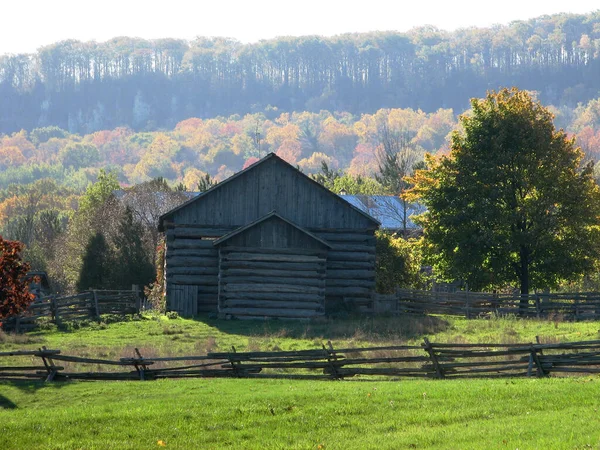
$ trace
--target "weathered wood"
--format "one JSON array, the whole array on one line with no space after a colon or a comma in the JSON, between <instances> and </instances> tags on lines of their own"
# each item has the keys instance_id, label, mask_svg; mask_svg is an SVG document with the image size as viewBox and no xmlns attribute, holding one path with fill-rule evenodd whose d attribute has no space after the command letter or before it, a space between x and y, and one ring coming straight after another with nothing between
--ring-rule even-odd
<instances>
[{"instance_id":1,"label":"weathered wood","mask_svg":"<svg viewBox=\"0 0 600 450\"><path fill-rule=\"evenodd\" d=\"M325 271L309 270L298 270L294 271L290 270L279 270L275 269L271 270L254 269L250 268L244 269L225 269L222 267L220 272L228 277L243 276L265 276L270 278L281 277L308 278L316 279L320 278L324 279Z\"/></svg>"},{"instance_id":2,"label":"weathered wood","mask_svg":"<svg viewBox=\"0 0 600 450\"><path fill-rule=\"evenodd\" d=\"M177 286L178 285L202 285L206 284L206 277L211 275L167 275L167 281L169 285Z\"/></svg>"},{"instance_id":3,"label":"weathered wood","mask_svg":"<svg viewBox=\"0 0 600 450\"><path fill-rule=\"evenodd\" d=\"M375 238L372 232L360 233L350 233L320 232L309 227L307 227L308 230L314 232L314 234L318 236L323 239L332 243L339 242L354 242L352 243L370 242L374 244Z\"/></svg>"},{"instance_id":4,"label":"weathered wood","mask_svg":"<svg viewBox=\"0 0 600 450\"><path fill-rule=\"evenodd\" d=\"M176 224L166 230L166 235L172 235L177 238L183 238L220 237L229 233L240 226L218 228L201 226L203 225L183 224L180 225Z\"/></svg>"},{"instance_id":5,"label":"weathered wood","mask_svg":"<svg viewBox=\"0 0 600 450\"><path fill-rule=\"evenodd\" d=\"M361 270L349 269L347 270L327 270L326 275L328 280L333 279L338 279L336 280L345 279L353 279L370 280L374 280L375 276L375 270Z\"/></svg>"},{"instance_id":6,"label":"weathered wood","mask_svg":"<svg viewBox=\"0 0 600 450\"><path fill-rule=\"evenodd\" d=\"M369 289L373 289L375 285L375 279L368 280L370 279L343 279L343 280L332 278L327 278L327 287L330 289L336 287L364 287Z\"/></svg>"},{"instance_id":7,"label":"weathered wood","mask_svg":"<svg viewBox=\"0 0 600 450\"><path fill-rule=\"evenodd\" d=\"M284 301L262 300L258 295L256 299L226 299L221 306L224 308L253 308L300 309L321 310L323 307L322 303L316 302L298 302Z\"/></svg>"},{"instance_id":8,"label":"weathered wood","mask_svg":"<svg viewBox=\"0 0 600 450\"><path fill-rule=\"evenodd\" d=\"M323 261L323 258L318 256L300 255L291 254L287 255L281 254L268 254L242 253L233 252L224 254L222 257L224 261L273 261L284 262L307 263L316 263Z\"/></svg>"},{"instance_id":9,"label":"weathered wood","mask_svg":"<svg viewBox=\"0 0 600 450\"><path fill-rule=\"evenodd\" d=\"M216 276L218 273L218 268L213 266L214 267L189 267L191 266L185 267L170 267L168 277L175 275L213 275L216 283Z\"/></svg>"},{"instance_id":10,"label":"weathered wood","mask_svg":"<svg viewBox=\"0 0 600 450\"><path fill-rule=\"evenodd\" d=\"M327 256L329 260L355 261L364 261L375 262L375 254L369 254L361 252L350 252L330 251Z\"/></svg>"},{"instance_id":11,"label":"weathered wood","mask_svg":"<svg viewBox=\"0 0 600 450\"><path fill-rule=\"evenodd\" d=\"M313 271L318 267L318 271L321 272L325 267L325 261L316 263L312 262L306 263L301 263L281 261L275 262L247 261L225 260L220 263L223 270L237 269L241 270L245 270L249 269L256 270L262 269L267 270L283 270L296 272Z\"/></svg>"},{"instance_id":12,"label":"weathered wood","mask_svg":"<svg viewBox=\"0 0 600 450\"><path fill-rule=\"evenodd\" d=\"M200 250L204 249L207 250L211 250L214 248L212 240L192 239L176 239L166 245L168 248L177 249L196 249Z\"/></svg>"},{"instance_id":13,"label":"weathered wood","mask_svg":"<svg viewBox=\"0 0 600 450\"><path fill-rule=\"evenodd\" d=\"M323 314L311 309L292 309L270 308L256 308L225 308L221 311L226 314L235 315L233 316L242 315L265 316L272 317L315 317Z\"/></svg>"},{"instance_id":14,"label":"weathered wood","mask_svg":"<svg viewBox=\"0 0 600 450\"><path fill-rule=\"evenodd\" d=\"M318 278L293 278L256 276L257 277L249 276L228 276L224 279L220 279L223 285L234 284L243 284L247 283L256 284L262 284L267 287L272 284L282 285L285 284L298 287L311 286L325 288L325 281L324 277Z\"/></svg>"},{"instance_id":15,"label":"weathered wood","mask_svg":"<svg viewBox=\"0 0 600 450\"><path fill-rule=\"evenodd\" d=\"M303 301L316 302L321 296L317 293L313 294L301 293L275 293L270 291L260 293L260 297L262 300L285 301ZM240 291L241 292L230 293L224 292L224 298L227 299L231 298L240 299L255 299L258 295L252 292Z\"/></svg>"},{"instance_id":16,"label":"weathered wood","mask_svg":"<svg viewBox=\"0 0 600 450\"><path fill-rule=\"evenodd\" d=\"M254 247L226 246L221 248L222 254L231 258L232 254L247 254L274 255L276 256L283 255L317 257L321 259L329 254L326 250L291 248L272 248Z\"/></svg>"},{"instance_id":17,"label":"weathered wood","mask_svg":"<svg viewBox=\"0 0 600 450\"><path fill-rule=\"evenodd\" d=\"M217 257L217 253L215 252L214 256L209 257L195 256L172 256L166 260L166 265L169 270L172 267L204 266L213 267L216 265Z\"/></svg>"},{"instance_id":18,"label":"weathered wood","mask_svg":"<svg viewBox=\"0 0 600 450\"><path fill-rule=\"evenodd\" d=\"M283 284L269 284L268 286L257 284L246 284L238 283L240 284L231 283L224 286L223 290L226 292L261 292L284 293L311 293L324 294L325 290L319 287L307 286L295 286Z\"/></svg>"}]
</instances>

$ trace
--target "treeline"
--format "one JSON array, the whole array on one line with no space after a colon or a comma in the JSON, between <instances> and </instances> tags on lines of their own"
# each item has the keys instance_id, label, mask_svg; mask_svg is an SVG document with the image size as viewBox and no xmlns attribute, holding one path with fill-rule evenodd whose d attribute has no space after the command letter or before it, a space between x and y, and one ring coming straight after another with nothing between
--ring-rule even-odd
<instances>
[{"instance_id":1,"label":"treeline","mask_svg":"<svg viewBox=\"0 0 600 450\"><path fill-rule=\"evenodd\" d=\"M138 130L170 128L187 117L203 118L260 112L274 107L282 111L347 111L354 114L371 113L380 108L407 107L432 112L441 108L466 109L470 98L483 96L486 90L509 86L538 91L540 100L549 104L574 106L597 96L600 86L600 11L584 15L559 14L488 28L472 28L448 32L430 27L416 28L406 33L386 32L344 35L328 38L315 36L279 38L246 45L232 39L218 38L199 38L191 42L174 39L147 40L121 37L102 43L69 40L40 48L36 54L8 55L0 57L0 133L50 126L57 126L72 133L85 133L125 126Z\"/></svg>"}]
</instances>

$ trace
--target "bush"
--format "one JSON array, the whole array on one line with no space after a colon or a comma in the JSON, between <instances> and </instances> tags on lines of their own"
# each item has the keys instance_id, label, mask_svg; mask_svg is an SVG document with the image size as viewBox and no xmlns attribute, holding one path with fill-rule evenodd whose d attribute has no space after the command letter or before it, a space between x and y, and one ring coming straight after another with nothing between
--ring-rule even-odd
<instances>
[{"instance_id":1,"label":"bush","mask_svg":"<svg viewBox=\"0 0 600 450\"><path fill-rule=\"evenodd\" d=\"M412 288L420 287L424 282L421 272L421 255L420 240L414 239L404 239L400 237L396 237L387 232L377 231L376 236L376 292L383 294L389 294L394 293L397 287Z\"/></svg>"},{"instance_id":2,"label":"bush","mask_svg":"<svg viewBox=\"0 0 600 450\"><path fill-rule=\"evenodd\" d=\"M169 311L165 314L168 319L177 319L179 318L179 314L175 311Z\"/></svg>"}]
</instances>

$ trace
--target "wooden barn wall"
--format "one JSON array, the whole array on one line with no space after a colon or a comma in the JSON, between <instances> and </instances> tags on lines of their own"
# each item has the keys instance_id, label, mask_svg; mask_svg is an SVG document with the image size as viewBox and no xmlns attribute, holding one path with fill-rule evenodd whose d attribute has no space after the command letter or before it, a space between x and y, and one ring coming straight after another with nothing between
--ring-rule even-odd
<instances>
[{"instance_id":1,"label":"wooden barn wall","mask_svg":"<svg viewBox=\"0 0 600 450\"><path fill-rule=\"evenodd\" d=\"M248 246L272 248L304 248L325 249L325 246L302 231L286 222L276 217L271 217L263 221L232 237L226 241L226 245L231 246Z\"/></svg>"},{"instance_id":2,"label":"wooden barn wall","mask_svg":"<svg viewBox=\"0 0 600 450\"><path fill-rule=\"evenodd\" d=\"M375 223L339 198L277 159L272 158L210 192L166 218L166 226L169 222L177 224L200 224L208 226L236 228L252 222L274 210L287 219L305 228L355 228L376 227Z\"/></svg>"},{"instance_id":3,"label":"wooden barn wall","mask_svg":"<svg viewBox=\"0 0 600 450\"><path fill-rule=\"evenodd\" d=\"M311 249L271 248L224 246L219 249L219 310L221 314L234 316L240 318L272 317L287 318L310 318L325 314L326 251Z\"/></svg>"},{"instance_id":4,"label":"wooden barn wall","mask_svg":"<svg viewBox=\"0 0 600 450\"><path fill-rule=\"evenodd\" d=\"M217 312L218 282L218 251L213 245L213 241L196 237L184 237L176 238L174 229L169 229L167 233L167 245L165 257L166 263L166 287L168 303L168 309L176 311L184 316L190 316L202 312Z\"/></svg>"},{"instance_id":5,"label":"wooden barn wall","mask_svg":"<svg viewBox=\"0 0 600 450\"><path fill-rule=\"evenodd\" d=\"M177 226L167 229L167 249L166 254L167 272L167 290L169 302L173 302L168 294L182 285L193 285L197 291L198 312L217 312L218 286L218 250L212 245L213 241L201 237L220 237L234 228L189 226ZM312 229L308 230L331 244L333 248L327 252L326 271L326 287L325 294L328 299L345 300L358 308L371 306L372 296L375 291L375 239L373 230L356 229L324 230L320 228ZM265 270L275 270L271 264L262 264L255 262L257 268ZM286 264L286 270L305 269L300 265ZM184 311L178 300L177 310L174 304L169 303L168 307L179 312Z\"/></svg>"}]
</instances>

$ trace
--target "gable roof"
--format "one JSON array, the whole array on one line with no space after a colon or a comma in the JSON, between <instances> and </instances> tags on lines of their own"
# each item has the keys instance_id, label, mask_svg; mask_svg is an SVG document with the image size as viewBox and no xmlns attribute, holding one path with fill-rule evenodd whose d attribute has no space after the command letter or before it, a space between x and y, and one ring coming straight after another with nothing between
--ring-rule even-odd
<instances>
[{"instance_id":1,"label":"gable roof","mask_svg":"<svg viewBox=\"0 0 600 450\"><path fill-rule=\"evenodd\" d=\"M225 235L213 242L213 246L217 246L233 237L242 233L258 225L263 222L272 218L276 218L285 223L293 227L314 240L331 249L334 247L327 242L304 228L281 216L275 211L271 211L271 212L260 218Z\"/></svg>"},{"instance_id":2,"label":"gable roof","mask_svg":"<svg viewBox=\"0 0 600 450\"><path fill-rule=\"evenodd\" d=\"M164 214L159 219L158 231L164 231L163 223L165 219L182 209L195 202L200 201L212 192L220 188L259 166L272 159L276 160L289 168L320 189L327 192L330 196L366 218L378 227L381 223L366 212L348 202L311 178L279 157L274 153L269 153L265 157L221 182L195 197L185 202Z\"/></svg>"}]
</instances>

